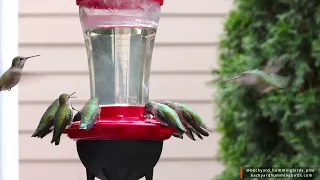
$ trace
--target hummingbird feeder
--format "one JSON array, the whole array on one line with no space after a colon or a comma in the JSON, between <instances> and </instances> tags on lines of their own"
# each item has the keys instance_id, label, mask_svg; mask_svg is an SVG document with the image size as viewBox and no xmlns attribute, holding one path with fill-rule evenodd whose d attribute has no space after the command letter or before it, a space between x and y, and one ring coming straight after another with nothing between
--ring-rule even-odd
<instances>
[{"instance_id":1,"label":"hummingbird feeder","mask_svg":"<svg viewBox=\"0 0 320 180\"><path fill-rule=\"evenodd\" d=\"M76 3L79 7L79 15L85 41L89 70L91 96L99 98L99 105L101 109L100 116L94 126L88 130L79 129L79 122L75 122L64 132L72 139L77 141L77 149L80 159L87 171L87 180L92 180L96 177L103 180L137 180L145 176L147 180L153 180L153 169L160 157L164 140L169 139L175 131L169 127L162 126L154 117L146 122L147 118L144 113L144 106L149 100L149 85L151 62L154 43L161 12L162 0L77 0Z\"/></svg>"}]
</instances>

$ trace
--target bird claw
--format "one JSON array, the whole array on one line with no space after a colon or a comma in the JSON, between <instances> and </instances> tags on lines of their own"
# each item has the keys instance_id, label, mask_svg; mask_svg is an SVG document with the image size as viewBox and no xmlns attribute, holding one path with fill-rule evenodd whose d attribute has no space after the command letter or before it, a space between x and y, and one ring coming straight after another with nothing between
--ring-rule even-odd
<instances>
[{"instance_id":1,"label":"bird claw","mask_svg":"<svg viewBox=\"0 0 320 180\"><path fill-rule=\"evenodd\" d=\"M9 88L8 91L11 91L11 88Z\"/></svg>"}]
</instances>

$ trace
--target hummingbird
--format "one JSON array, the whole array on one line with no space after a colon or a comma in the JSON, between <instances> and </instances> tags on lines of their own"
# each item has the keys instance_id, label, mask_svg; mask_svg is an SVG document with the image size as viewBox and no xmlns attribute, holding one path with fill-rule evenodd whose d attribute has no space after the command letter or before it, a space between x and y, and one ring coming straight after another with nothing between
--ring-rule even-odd
<instances>
[{"instance_id":1,"label":"hummingbird","mask_svg":"<svg viewBox=\"0 0 320 180\"><path fill-rule=\"evenodd\" d=\"M212 133L212 131L207 127L199 114L194 110L190 107L184 104L176 103L174 104L183 111L182 114L184 118L193 128L199 132L200 130L200 134L205 135L203 136L208 136L208 135L199 129L198 126L202 129L208 132Z\"/></svg>"},{"instance_id":2,"label":"hummingbird","mask_svg":"<svg viewBox=\"0 0 320 180\"><path fill-rule=\"evenodd\" d=\"M200 139L203 139L202 135L208 137L209 135L210 129L206 126L201 117L196 111L190 108L190 107L183 104L176 103L168 101L166 101L161 104L164 104L172 108L178 115L180 119L187 127L187 131L189 131L192 136L193 136L193 133L197 135ZM188 136L190 138L193 140L192 138ZM185 134L188 135L187 133Z\"/></svg>"},{"instance_id":3,"label":"hummingbird","mask_svg":"<svg viewBox=\"0 0 320 180\"><path fill-rule=\"evenodd\" d=\"M158 103L154 102L151 101L145 105L145 115L150 114L156 117L162 126L163 125L171 127L176 130L180 133L185 133L186 131L185 127L184 127L179 118L179 117L175 111L169 107L163 104Z\"/></svg>"},{"instance_id":4,"label":"hummingbird","mask_svg":"<svg viewBox=\"0 0 320 180\"><path fill-rule=\"evenodd\" d=\"M277 88L283 88L287 86L289 83L290 79L291 78L278 75L275 73L270 73L262 70L256 69L255 70L251 70L247 71L241 73L235 77L234 77L223 82L233 81L231 80L237 80L242 84L249 86L255 86L258 91L262 93L266 93Z\"/></svg>"},{"instance_id":5,"label":"hummingbird","mask_svg":"<svg viewBox=\"0 0 320 180\"><path fill-rule=\"evenodd\" d=\"M69 99L72 98L76 98L71 96L75 94L75 92L69 95L67 94L61 94L58 99L59 99L59 106L57 112L55 113L54 120L54 130L53 137L51 141L51 143L55 142L55 145L59 145L60 141L61 135L63 132L67 127L67 126L71 125L72 121L73 114L72 110L74 109L71 105Z\"/></svg>"},{"instance_id":6,"label":"hummingbird","mask_svg":"<svg viewBox=\"0 0 320 180\"><path fill-rule=\"evenodd\" d=\"M99 116L101 111L99 105L99 99L95 97L91 97L89 100L78 113L74 116L73 121L73 122L80 121L79 129L83 129L88 130L91 128L92 128Z\"/></svg>"},{"instance_id":7,"label":"hummingbird","mask_svg":"<svg viewBox=\"0 0 320 180\"><path fill-rule=\"evenodd\" d=\"M44 137L48 134L53 131L54 119L55 113L57 112L59 105L59 98L52 102L52 103L47 109L41 118L40 122L39 122L38 126L35 131L31 137L37 137L42 139Z\"/></svg>"},{"instance_id":8,"label":"hummingbird","mask_svg":"<svg viewBox=\"0 0 320 180\"><path fill-rule=\"evenodd\" d=\"M189 138L195 141L196 140L193 134L195 134L201 139L203 139L202 135L207 137L208 136L209 136L208 132L207 132L199 127L194 121L189 123L184 116L184 112L183 111L176 103L168 101L167 101L160 103L168 106L172 109L178 114L179 118L184 125L185 125L187 130L185 133ZM175 134L174 136L176 137Z\"/></svg>"},{"instance_id":9,"label":"hummingbird","mask_svg":"<svg viewBox=\"0 0 320 180\"><path fill-rule=\"evenodd\" d=\"M11 67L0 77L0 91L9 91L20 82L22 71L23 68L25 64L26 60L31 58L41 56L39 55L35 55L33 56L26 57L20 56L18 56L13 59Z\"/></svg>"},{"instance_id":10,"label":"hummingbird","mask_svg":"<svg viewBox=\"0 0 320 180\"><path fill-rule=\"evenodd\" d=\"M281 68L288 62L286 61L280 61L270 60L268 61L267 61L266 65L260 70L262 70L268 73L278 73Z\"/></svg>"}]
</instances>

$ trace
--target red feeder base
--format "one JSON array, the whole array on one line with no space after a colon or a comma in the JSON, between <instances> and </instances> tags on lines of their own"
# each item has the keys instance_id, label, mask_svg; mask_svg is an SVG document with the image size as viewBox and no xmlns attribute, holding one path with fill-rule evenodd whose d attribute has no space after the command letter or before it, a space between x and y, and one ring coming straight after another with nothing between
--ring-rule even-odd
<instances>
[{"instance_id":1,"label":"red feeder base","mask_svg":"<svg viewBox=\"0 0 320 180\"><path fill-rule=\"evenodd\" d=\"M159 122L154 118L149 122L145 122L146 118L144 115L144 106L109 106L105 107L101 107L101 111L100 116L97 121L95 125L89 130L85 130L79 129L79 122L75 122L67 129L63 132L66 134L72 139L77 140L112 140L121 139L144 140L165 140L170 138L172 134L176 131L169 127L161 126Z\"/></svg>"}]
</instances>

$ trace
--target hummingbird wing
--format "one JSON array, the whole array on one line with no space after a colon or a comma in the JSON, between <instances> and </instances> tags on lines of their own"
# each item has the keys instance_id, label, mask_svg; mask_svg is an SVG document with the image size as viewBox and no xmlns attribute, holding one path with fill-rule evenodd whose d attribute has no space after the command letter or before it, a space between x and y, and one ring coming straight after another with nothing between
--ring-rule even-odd
<instances>
[{"instance_id":1,"label":"hummingbird wing","mask_svg":"<svg viewBox=\"0 0 320 180\"><path fill-rule=\"evenodd\" d=\"M47 125L42 132L42 133L39 138L41 139L53 131L54 127L53 129L54 120L52 117L52 121L51 119L50 124Z\"/></svg>"},{"instance_id":2,"label":"hummingbird wing","mask_svg":"<svg viewBox=\"0 0 320 180\"><path fill-rule=\"evenodd\" d=\"M183 116L185 120L189 123L191 127L195 129L195 131L196 131L202 135L208 137L209 135L209 133L207 132L199 126L197 122L196 122L192 116L192 115L189 114L189 112L183 111Z\"/></svg>"},{"instance_id":3,"label":"hummingbird wing","mask_svg":"<svg viewBox=\"0 0 320 180\"><path fill-rule=\"evenodd\" d=\"M100 111L98 107L93 113L94 114L89 115L91 116L87 122L81 122L80 127L80 129L83 129L88 130L92 128L96 122L100 114Z\"/></svg>"},{"instance_id":4,"label":"hummingbird wing","mask_svg":"<svg viewBox=\"0 0 320 180\"><path fill-rule=\"evenodd\" d=\"M160 103L168 106L172 109L178 114L179 118L183 125L185 125L186 128L187 126L185 134L192 140L196 141L196 140L193 134L196 134L200 139L204 139L203 138L200 133L195 130L184 118L183 115L183 111L179 106L179 105L173 102L167 101Z\"/></svg>"},{"instance_id":5,"label":"hummingbird wing","mask_svg":"<svg viewBox=\"0 0 320 180\"><path fill-rule=\"evenodd\" d=\"M194 137L193 134L196 134L198 138L200 138L202 141L203 139L202 135L193 128L191 127L186 128L189 130L193 137ZM204 130L204 132L205 132L205 131ZM209 134L208 133L208 135L209 135Z\"/></svg>"},{"instance_id":6,"label":"hummingbird wing","mask_svg":"<svg viewBox=\"0 0 320 180\"><path fill-rule=\"evenodd\" d=\"M171 119L169 115L168 117L163 111L161 107L158 107L156 110L156 117L160 119L159 120L164 122L165 123L170 127L171 127L179 132L183 132L185 131L178 127L179 126L175 123L177 123L176 120L177 122L176 118L172 118L171 116ZM175 113L174 110L173 112Z\"/></svg>"},{"instance_id":7,"label":"hummingbird wing","mask_svg":"<svg viewBox=\"0 0 320 180\"><path fill-rule=\"evenodd\" d=\"M64 120L63 120L61 125L57 131L54 131L54 133L53 137L51 141L51 143L55 142L55 145L59 145L60 143L60 139L63 132L70 123L72 120L72 116L71 111L70 109L70 113L66 114Z\"/></svg>"},{"instance_id":8,"label":"hummingbird wing","mask_svg":"<svg viewBox=\"0 0 320 180\"><path fill-rule=\"evenodd\" d=\"M40 127L37 128L31 137L38 137L42 139L44 137L48 134L53 131L54 119L53 121L54 117L55 116L51 116L47 117L48 119L46 123L42 126L39 124Z\"/></svg>"},{"instance_id":9,"label":"hummingbird wing","mask_svg":"<svg viewBox=\"0 0 320 180\"><path fill-rule=\"evenodd\" d=\"M291 78L282 76L272 73L274 74L270 74L271 76L271 78L275 85L276 85L281 88L283 88L287 86L289 83L290 79Z\"/></svg>"},{"instance_id":10,"label":"hummingbird wing","mask_svg":"<svg viewBox=\"0 0 320 180\"><path fill-rule=\"evenodd\" d=\"M56 100L52 102L50 106L47 108L45 112L41 118L39 123L35 131L31 137L38 137L42 138L52 131L52 127L54 122L54 116L58 109L59 105L59 101L57 98Z\"/></svg>"},{"instance_id":11,"label":"hummingbird wing","mask_svg":"<svg viewBox=\"0 0 320 180\"><path fill-rule=\"evenodd\" d=\"M271 74L261 74L261 76L264 80L264 81L270 85L273 85L279 88L283 88L287 86L289 84L290 78L288 77L281 76L274 73L269 73Z\"/></svg>"},{"instance_id":12,"label":"hummingbird wing","mask_svg":"<svg viewBox=\"0 0 320 180\"><path fill-rule=\"evenodd\" d=\"M183 114L183 118L197 131L201 134L205 136L206 136L210 135L208 133L203 130L205 130L209 132L211 132L209 128L206 126L201 117L196 111L192 109L188 106L183 104L178 104L177 102L177 104L181 109Z\"/></svg>"},{"instance_id":13,"label":"hummingbird wing","mask_svg":"<svg viewBox=\"0 0 320 180\"><path fill-rule=\"evenodd\" d=\"M255 87L255 88L258 92L262 94L267 93L275 89L280 88L278 87L277 86L272 84L272 85L264 83L259 83L261 84L257 84Z\"/></svg>"},{"instance_id":14,"label":"hummingbird wing","mask_svg":"<svg viewBox=\"0 0 320 180\"><path fill-rule=\"evenodd\" d=\"M284 66L286 62L276 61L268 61L267 65L263 68L261 69L264 71L268 73L276 73Z\"/></svg>"},{"instance_id":15,"label":"hummingbird wing","mask_svg":"<svg viewBox=\"0 0 320 180\"><path fill-rule=\"evenodd\" d=\"M82 119L81 120L79 128L80 129L88 130L93 127L93 126L98 118L100 114L100 109L98 101L97 102L96 98L91 98L84 106L81 110Z\"/></svg>"},{"instance_id":16,"label":"hummingbird wing","mask_svg":"<svg viewBox=\"0 0 320 180\"><path fill-rule=\"evenodd\" d=\"M6 83L9 78L9 73L7 70L0 78L0 92L2 90L2 86Z\"/></svg>"},{"instance_id":17,"label":"hummingbird wing","mask_svg":"<svg viewBox=\"0 0 320 180\"><path fill-rule=\"evenodd\" d=\"M194 137L192 129L194 128L188 127L187 126L185 134L191 139L191 140L196 141L195 137Z\"/></svg>"},{"instance_id":18,"label":"hummingbird wing","mask_svg":"<svg viewBox=\"0 0 320 180\"><path fill-rule=\"evenodd\" d=\"M202 136L191 127L190 126L186 128L186 132L185 133L191 140L196 141L196 140L193 134L194 132L199 138L203 139ZM174 133L171 135L177 138L183 139L183 134L181 133Z\"/></svg>"}]
</instances>

